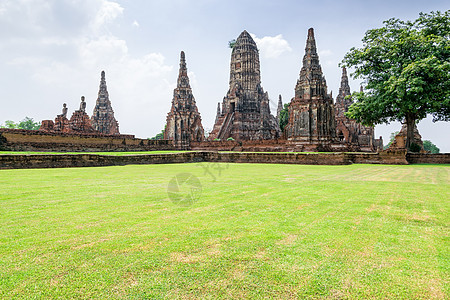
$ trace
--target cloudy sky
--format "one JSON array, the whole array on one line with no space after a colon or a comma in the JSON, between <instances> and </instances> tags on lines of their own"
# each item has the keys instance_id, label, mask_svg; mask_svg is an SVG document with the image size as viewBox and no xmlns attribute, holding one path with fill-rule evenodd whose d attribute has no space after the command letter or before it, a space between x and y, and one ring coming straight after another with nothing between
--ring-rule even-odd
<instances>
[{"instance_id":1,"label":"cloudy sky","mask_svg":"<svg viewBox=\"0 0 450 300\"><path fill-rule=\"evenodd\" d=\"M374 1L328 0L305 1L301 0L81 0L0 0L0 123L9 120L19 121L28 115L36 120L53 119L60 113L64 102L68 104L69 115L79 107L80 96L86 96L87 110L91 115L97 96L101 70L105 70L109 94L122 133L134 134L139 137L152 137L163 128L177 78L180 51L185 50L192 89L206 129L212 129L218 102L222 100L228 89L230 50L227 42L235 38L245 29L253 35L260 50L262 84L273 103L272 112L276 111L276 103L279 93L286 102L293 97L295 84L300 70L308 28L314 27L321 64L330 90L337 95L341 73L338 64L351 47L358 47L366 30L382 26L382 21L394 17L402 19L416 19L421 11L448 10L448 2L443 0ZM431 140L443 151L450 152L449 123L424 120L418 125L423 138ZM376 135L388 139L391 132L401 129L398 123L377 126ZM360 81L350 80L351 90L358 90Z\"/></svg>"}]
</instances>

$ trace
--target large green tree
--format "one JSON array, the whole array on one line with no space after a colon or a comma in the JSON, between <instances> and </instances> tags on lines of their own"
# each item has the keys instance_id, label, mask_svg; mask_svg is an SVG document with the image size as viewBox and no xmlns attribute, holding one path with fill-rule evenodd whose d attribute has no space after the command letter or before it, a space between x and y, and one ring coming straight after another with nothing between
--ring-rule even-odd
<instances>
[{"instance_id":1,"label":"large green tree","mask_svg":"<svg viewBox=\"0 0 450 300\"><path fill-rule=\"evenodd\" d=\"M384 22L384 27L376 29L368 30L362 40L363 44L362 48L351 48L340 65L354 68L353 78L363 79L365 83L365 91L356 93L352 96L355 101L346 115L366 125L372 125L391 122L396 120L407 124L407 139L406 143L408 150L413 140L415 122L424 118L430 113L433 117L433 121L443 120L448 121L450 117L450 11L442 12L421 13L416 21L404 21L397 19L391 19Z\"/></svg>"}]
</instances>

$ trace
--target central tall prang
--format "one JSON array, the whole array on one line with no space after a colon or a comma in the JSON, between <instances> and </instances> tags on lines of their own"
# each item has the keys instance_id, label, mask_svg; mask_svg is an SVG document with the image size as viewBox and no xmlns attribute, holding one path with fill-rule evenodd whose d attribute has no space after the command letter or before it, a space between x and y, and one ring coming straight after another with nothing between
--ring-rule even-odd
<instances>
[{"instance_id":1,"label":"central tall prang","mask_svg":"<svg viewBox=\"0 0 450 300\"><path fill-rule=\"evenodd\" d=\"M246 140L273 139L279 137L280 133L279 127L275 118L270 112L269 101L268 95L261 86L259 52L255 42L247 31L243 31L237 39L232 51L230 67L230 74L229 89L222 103L222 108L218 108L215 125L210 135L210 139L217 139L224 140L231 137L237 140Z\"/></svg>"}]
</instances>

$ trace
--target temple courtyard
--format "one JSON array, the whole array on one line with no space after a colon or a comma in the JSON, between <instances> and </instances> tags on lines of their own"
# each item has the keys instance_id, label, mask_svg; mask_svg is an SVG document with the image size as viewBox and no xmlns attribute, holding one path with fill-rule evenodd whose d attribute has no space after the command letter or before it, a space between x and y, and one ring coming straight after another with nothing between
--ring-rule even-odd
<instances>
[{"instance_id":1,"label":"temple courtyard","mask_svg":"<svg viewBox=\"0 0 450 300\"><path fill-rule=\"evenodd\" d=\"M141 299L181 298L267 298L400 299L445 299L449 294L449 229L450 165L370 165L358 164L339 166L256 164L191 163L179 164L84 168L0 170L0 258L0 298L54 299L59 298L101 299L112 298Z\"/></svg>"}]
</instances>

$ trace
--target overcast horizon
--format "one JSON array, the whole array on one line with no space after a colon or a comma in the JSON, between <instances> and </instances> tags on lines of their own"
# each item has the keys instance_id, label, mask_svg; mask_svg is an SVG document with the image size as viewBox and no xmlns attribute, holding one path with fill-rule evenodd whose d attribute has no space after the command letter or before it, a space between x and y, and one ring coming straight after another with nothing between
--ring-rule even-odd
<instances>
[{"instance_id":1,"label":"overcast horizon","mask_svg":"<svg viewBox=\"0 0 450 300\"><path fill-rule=\"evenodd\" d=\"M332 91L334 99L338 95L342 70L337 66L350 48L361 46L361 40L367 30L383 26L382 22L390 18L414 21L420 13L448 9L448 1L383 1L369 2L352 0L342 1L283 1L153 0L149 1L139 0L0 0L0 64L1 96L0 125L7 120L19 121L27 116L39 121L55 118L61 111L63 103L67 103L69 117L79 106L81 95L86 96L87 112L91 116L97 98L101 70L105 71L109 95L121 133L146 138L154 136L163 129L177 80L180 51L185 52L191 86L206 131L212 129L217 107L228 91L229 67L231 51L227 44L245 29L252 35L260 51L262 88L269 93L272 114L276 115L276 104L280 93L285 104L294 96L294 89L301 68L308 28L314 28L321 66L328 85L328 92ZM423 140L430 140L440 148L441 152L450 152L450 122L432 123L430 117L419 123L418 127ZM382 136L386 145L391 132L400 130L401 126L397 121L388 125L377 125L375 131L375 137ZM358 91L361 81L349 78L351 90Z\"/></svg>"}]
</instances>

